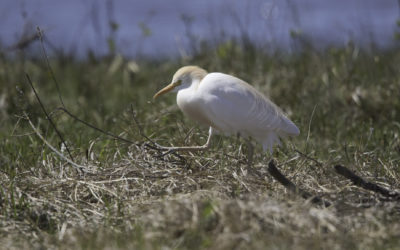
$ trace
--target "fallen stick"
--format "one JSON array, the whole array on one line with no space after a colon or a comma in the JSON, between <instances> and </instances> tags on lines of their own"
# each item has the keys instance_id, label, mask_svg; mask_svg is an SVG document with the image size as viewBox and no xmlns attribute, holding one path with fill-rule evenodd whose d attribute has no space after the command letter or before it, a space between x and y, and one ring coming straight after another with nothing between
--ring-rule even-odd
<instances>
[{"instance_id":1,"label":"fallen stick","mask_svg":"<svg viewBox=\"0 0 400 250\"><path fill-rule=\"evenodd\" d=\"M337 173L352 181L353 184L364 189L378 193L386 197L395 199L400 200L400 193L389 190L378 185L374 183L366 181L364 179L357 175L352 171L345 167L340 165L337 165L333 167Z\"/></svg>"},{"instance_id":2,"label":"fallen stick","mask_svg":"<svg viewBox=\"0 0 400 250\"><path fill-rule=\"evenodd\" d=\"M312 204L323 205L328 208L331 204L330 202L324 200L317 196L315 196L301 189L297 188L295 184L285 177L276 167L273 160L271 160L268 165L268 172L279 182L289 190L294 193L298 195L299 195L305 199L311 199Z\"/></svg>"}]
</instances>

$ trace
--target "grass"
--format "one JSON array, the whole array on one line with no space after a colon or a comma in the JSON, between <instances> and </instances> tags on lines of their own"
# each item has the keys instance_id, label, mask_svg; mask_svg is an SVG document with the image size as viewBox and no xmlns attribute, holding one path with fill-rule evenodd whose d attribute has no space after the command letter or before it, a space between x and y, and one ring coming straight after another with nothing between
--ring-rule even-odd
<instances>
[{"instance_id":1,"label":"grass","mask_svg":"<svg viewBox=\"0 0 400 250\"><path fill-rule=\"evenodd\" d=\"M139 143L130 145L102 135L56 110L60 103L56 87L43 60L35 59L0 57L0 201L0 247L6 249L34 248L85 249L263 249L267 248L282 249L400 249L400 203L381 200L377 195L354 186L332 170L335 164L345 165L367 179L393 190L400 190L400 100L398 96L400 51L363 51L352 45L320 51L309 49L297 54L269 53L254 47L239 46L234 42L225 42L214 48L202 48L193 57L173 60L143 60L135 62L118 56L109 58L78 61L66 58L54 58L50 62L59 84L64 103L71 112L94 125ZM249 82L279 105L301 129L301 135L276 148L273 155L283 173L301 188L332 202L332 206L327 208L316 206L289 192L269 175L266 168L271 156L263 153L257 145L253 167L248 167L246 161L246 143L237 138L215 137L211 151L201 153L159 157L157 152L140 145L146 140L139 133L138 124L145 134L162 145L201 145L207 137L207 129L199 127L184 117L175 105L175 95L166 96L154 103L152 95L168 82L178 67L189 64L199 65L210 71L219 71L235 75ZM55 124L66 139L76 163L87 166L92 172L81 176L70 164L62 160L38 138L22 115L25 111L48 142L60 150L60 140L44 116L23 72L29 74L45 106L52 115ZM321 162L322 166L296 153L296 149Z\"/></svg>"}]
</instances>

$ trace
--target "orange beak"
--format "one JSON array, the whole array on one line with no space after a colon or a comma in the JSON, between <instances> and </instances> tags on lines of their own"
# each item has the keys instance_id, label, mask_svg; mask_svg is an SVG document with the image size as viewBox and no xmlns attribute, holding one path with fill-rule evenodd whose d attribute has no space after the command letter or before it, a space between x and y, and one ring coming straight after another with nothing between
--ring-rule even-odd
<instances>
[{"instance_id":1,"label":"orange beak","mask_svg":"<svg viewBox=\"0 0 400 250\"><path fill-rule=\"evenodd\" d=\"M179 81L175 82L174 82L168 85L156 93L153 97L153 99L155 99L161 95L165 94L165 93L169 92L175 88L176 86L180 85L181 82Z\"/></svg>"}]
</instances>

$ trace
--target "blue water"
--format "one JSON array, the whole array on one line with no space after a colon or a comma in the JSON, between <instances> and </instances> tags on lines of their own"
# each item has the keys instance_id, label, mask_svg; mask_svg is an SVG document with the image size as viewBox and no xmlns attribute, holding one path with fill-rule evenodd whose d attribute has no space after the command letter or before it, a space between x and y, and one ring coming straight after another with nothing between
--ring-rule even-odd
<instances>
[{"instance_id":1,"label":"blue water","mask_svg":"<svg viewBox=\"0 0 400 250\"><path fill-rule=\"evenodd\" d=\"M267 45L271 48L282 48L286 50L293 50L293 41L289 31L294 31L310 40L317 48L331 45L342 46L351 40L360 46L367 46L373 42L382 48L393 45L395 32L400 30L396 25L399 14L399 6L397 0L300 0L296 1L262 0L245 1L241 0L192 0L150 0L146 1L130 0L25 0L0 0L0 41L3 47L8 47L16 43L22 36L32 34L39 25L44 31L48 40L55 46L69 52L84 56L89 48L99 55L106 54L109 48L107 38L111 35L115 39L117 51L126 55L163 56L185 55L193 42L197 43L202 40L217 41L221 39L246 33L250 39L259 44ZM109 25L109 19L118 24L118 28L113 34ZM188 31L192 35L192 39L188 39Z\"/></svg>"}]
</instances>

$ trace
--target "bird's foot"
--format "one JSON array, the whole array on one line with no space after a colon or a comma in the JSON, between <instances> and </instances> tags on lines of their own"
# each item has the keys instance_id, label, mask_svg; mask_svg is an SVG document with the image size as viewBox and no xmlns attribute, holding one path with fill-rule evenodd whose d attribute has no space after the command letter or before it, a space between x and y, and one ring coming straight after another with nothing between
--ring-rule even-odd
<instances>
[{"instance_id":1,"label":"bird's foot","mask_svg":"<svg viewBox=\"0 0 400 250\"><path fill-rule=\"evenodd\" d=\"M158 155L158 157L163 157L170 154L175 153L177 150L173 148L168 148L170 149L164 148L163 151L166 151Z\"/></svg>"},{"instance_id":2,"label":"bird's foot","mask_svg":"<svg viewBox=\"0 0 400 250\"><path fill-rule=\"evenodd\" d=\"M154 142L150 143L144 143L144 146L148 148L160 151L167 151L171 149L171 147L165 147L158 144Z\"/></svg>"},{"instance_id":3,"label":"bird's foot","mask_svg":"<svg viewBox=\"0 0 400 250\"><path fill-rule=\"evenodd\" d=\"M153 142L154 143L145 143L144 146L151 149L159 151L161 153L157 156L159 157L163 157L169 154L171 154L177 151L178 150L174 147L168 147L162 146L158 144Z\"/></svg>"}]
</instances>

